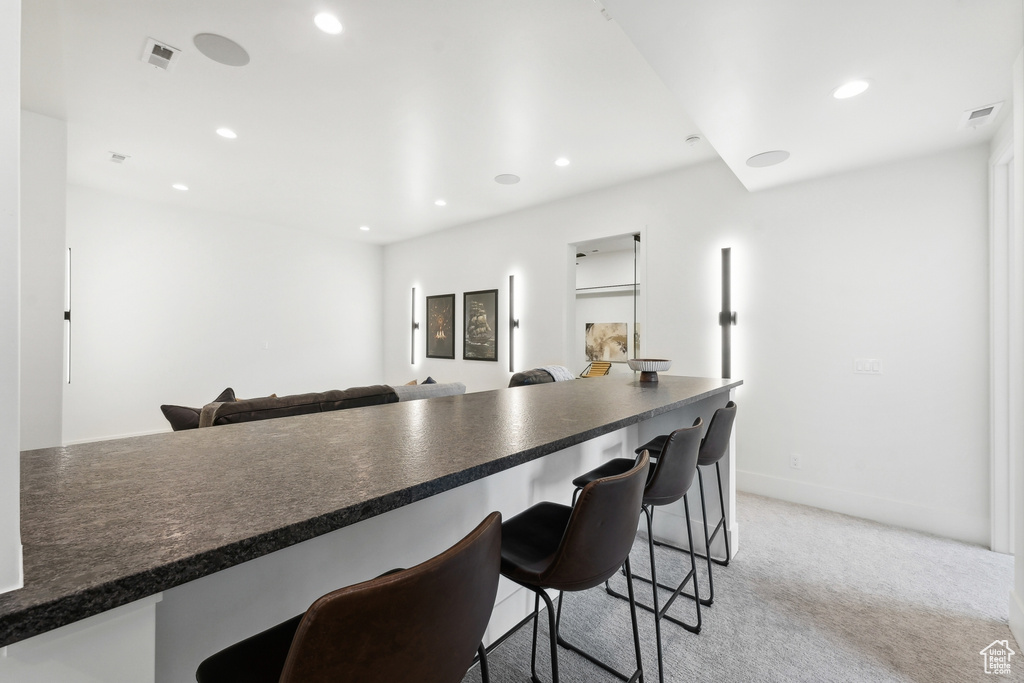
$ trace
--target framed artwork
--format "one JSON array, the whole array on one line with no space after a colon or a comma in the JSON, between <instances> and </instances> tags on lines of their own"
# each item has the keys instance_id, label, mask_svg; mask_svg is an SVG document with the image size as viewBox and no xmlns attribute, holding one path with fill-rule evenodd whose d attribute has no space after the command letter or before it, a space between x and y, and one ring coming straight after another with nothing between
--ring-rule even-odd
<instances>
[{"instance_id":1,"label":"framed artwork","mask_svg":"<svg viewBox=\"0 0 1024 683\"><path fill-rule=\"evenodd\" d=\"M427 321L426 344L426 358L455 359L454 336L454 324L455 294L426 296L426 317Z\"/></svg>"},{"instance_id":2,"label":"framed artwork","mask_svg":"<svg viewBox=\"0 0 1024 683\"><path fill-rule=\"evenodd\" d=\"M626 362L628 358L628 323L586 323L585 330L585 352L587 361L599 361Z\"/></svg>"},{"instance_id":3,"label":"framed artwork","mask_svg":"<svg viewBox=\"0 0 1024 683\"><path fill-rule=\"evenodd\" d=\"M497 344L496 325L498 310L498 289L491 289L464 293L464 330L463 359L468 360L497 361Z\"/></svg>"}]
</instances>

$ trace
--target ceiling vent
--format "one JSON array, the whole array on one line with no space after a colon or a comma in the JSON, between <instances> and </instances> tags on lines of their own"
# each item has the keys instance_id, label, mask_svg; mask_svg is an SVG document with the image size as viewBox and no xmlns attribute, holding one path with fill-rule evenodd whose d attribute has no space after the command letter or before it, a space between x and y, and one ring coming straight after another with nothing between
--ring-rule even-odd
<instances>
[{"instance_id":1,"label":"ceiling vent","mask_svg":"<svg viewBox=\"0 0 1024 683\"><path fill-rule=\"evenodd\" d=\"M976 128L992 122L997 116L1004 102L999 102L994 104L963 112L959 126L960 129L967 129Z\"/></svg>"},{"instance_id":2,"label":"ceiling vent","mask_svg":"<svg viewBox=\"0 0 1024 683\"><path fill-rule=\"evenodd\" d=\"M142 56L142 61L162 70L171 71L179 60L181 51L178 49L156 40L149 38Z\"/></svg>"},{"instance_id":3,"label":"ceiling vent","mask_svg":"<svg viewBox=\"0 0 1024 683\"><path fill-rule=\"evenodd\" d=\"M129 158L129 155L114 152L110 152L110 161L120 164L124 163Z\"/></svg>"}]
</instances>

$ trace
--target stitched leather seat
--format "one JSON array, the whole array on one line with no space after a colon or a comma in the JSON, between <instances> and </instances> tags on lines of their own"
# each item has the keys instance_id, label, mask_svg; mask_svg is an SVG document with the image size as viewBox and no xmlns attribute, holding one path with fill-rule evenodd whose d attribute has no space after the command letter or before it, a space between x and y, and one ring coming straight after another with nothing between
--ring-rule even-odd
<instances>
[{"instance_id":1,"label":"stitched leather seat","mask_svg":"<svg viewBox=\"0 0 1024 683\"><path fill-rule=\"evenodd\" d=\"M466 537L445 552L410 569L397 570L371 580L329 593L319 599L303 614L218 652L200 664L196 676L198 683L316 683L359 682L460 683L473 661L481 640L495 600L499 575L501 536L501 515L494 511Z\"/></svg>"}]
</instances>

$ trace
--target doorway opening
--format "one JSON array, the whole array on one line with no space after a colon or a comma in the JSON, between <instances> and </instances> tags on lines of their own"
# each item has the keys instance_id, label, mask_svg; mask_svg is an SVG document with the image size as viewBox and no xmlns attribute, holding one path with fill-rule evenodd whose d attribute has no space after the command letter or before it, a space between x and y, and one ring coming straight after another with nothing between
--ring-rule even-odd
<instances>
[{"instance_id":1,"label":"doorway opening","mask_svg":"<svg viewBox=\"0 0 1024 683\"><path fill-rule=\"evenodd\" d=\"M570 317L574 314L575 320L570 338L572 345L569 361L577 374L594 362L611 362L609 374L632 373L625 361L641 356L646 319L646 256L642 234L638 231L580 242L570 245L574 250L575 307L570 310Z\"/></svg>"}]
</instances>

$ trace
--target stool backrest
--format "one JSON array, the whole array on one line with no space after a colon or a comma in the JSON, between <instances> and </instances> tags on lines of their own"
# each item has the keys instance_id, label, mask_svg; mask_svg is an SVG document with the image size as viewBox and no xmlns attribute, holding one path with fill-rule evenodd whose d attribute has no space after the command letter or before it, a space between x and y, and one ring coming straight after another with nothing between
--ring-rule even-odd
<instances>
[{"instance_id":1,"label":"stool backrest","mask_svg":"<svg viewBox=\"0 0 1024 683\"><path fill-rule=\"evenodd\" d=\"M736 414L736 405L733 401L729 401L726 406L715 411L713 415L700 448L698 465L708 465L716 463L726 454Z\"/></svg>"},{"instance_id":2,"label":"stool backrest","mask_svg":"<svg viewBox=\"0 0 1024 683\"><path fill-rule=\"evenodd\" d=\"M447 551L419 565L329 593L312 603L296 631L279 683L374 682L460 683L471 664L491 615L499 578L501 534L501 513L493 512L471 533Z\"/></svg>"},{"instance_id":3,"label":"stool backrest","mask_svg":"<svg viewBox=\"0 0 1024 683\"><path fill-rule=\"evenodd\" d=\"M649 466L649 457L645 451L630 470L622 474L592 481L583 488L572 511L554 559L541 577L543 585L562 590L583 590L598 585L614 574L625 562L635 538Z\"/></svg>"},{"instance_id":4,"label":"stool backrest","mask_svg":"<svg viewBox=\"0 0 1024 683\"><path fill-rule=\"evenodd\" d=\"M675 502L684 496L692 484L696 471L698 455L701 442L702 419L698 417L691 427L678 429L669 434L653 472L645 488L643 499L644 503L655 505L665 505Z\"/></svg>"}]
</instances>

